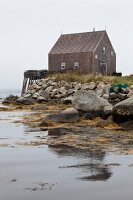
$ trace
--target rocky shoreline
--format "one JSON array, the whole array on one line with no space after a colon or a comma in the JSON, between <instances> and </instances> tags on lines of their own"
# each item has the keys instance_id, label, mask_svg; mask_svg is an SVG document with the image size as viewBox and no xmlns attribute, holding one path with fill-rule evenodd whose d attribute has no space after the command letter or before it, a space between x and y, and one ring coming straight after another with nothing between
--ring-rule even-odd
<instances>
[{"instance_id":1,"label":"rocky shoreline","mask_svg":"<svg viewBox=\"0 0 133 200\"><path fill-rule=\"evenodd\" d=\"M102 81L102 82L99 81L87 83L73 82L62 81L58 81L57 82L55 78L46 78L48 79L43 79L39 80L34 83L29 87L27 92L22 96L25 98L31 98L39 102L46 102L51 101L53 100L58 102L59 101L63 103L70 103L73 96L76 92L82 90L89 91L93 91L95 92L97 96L102 97L107 100L113 104L117 103L130 97L133 95L133 85L129 86L125 84L118 85L114 85L114 87L112 87L110 83Z\"/></svg>"},{"instance_id":2,"label":"rocky shoreline","mask_svg":"<svg viewBox=\"0 0 133 200\"><path fill-rule=\"evenodd\" d=\"M76 123L82 120L91 120L95 121L96 118L99 118L99 122L93 125L104 128L105 127L110 127L112 123L115 129L119 127L119 123L128 122L132 121L133 117L133 85L129 86L122 85L116 85L112 86L109 82L92 82L83 84L76 82L56 81L55 78L48 78L39 80L34 83L28 88L27 92L20 97L14 96L10 96L3 101L3 105L9 105L11 104L15 106L14 109L29 109L35 111L43 112L49 109L49 114L45 118L41 119L39 126L47 127L52 123ZM5 107L3 111L9 110ZM51 109L48 108L51 107Z\"/></svg>"}]
</instances>

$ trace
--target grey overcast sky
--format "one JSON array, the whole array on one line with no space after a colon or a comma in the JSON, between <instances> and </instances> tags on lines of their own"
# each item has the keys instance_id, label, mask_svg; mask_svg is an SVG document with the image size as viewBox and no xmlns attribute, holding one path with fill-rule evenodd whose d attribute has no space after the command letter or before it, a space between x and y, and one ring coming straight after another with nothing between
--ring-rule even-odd
<instances>
[{"instance_id":1,"label":"grey overcast sky","mask_svg":"<svg viewBox=\"0 0 133 200\"><path fill-rule=\"evenodd\" d=\"M108 34L111 40L117 55L117 71L122 71L124 75L133 73L133 1L131 0L0 0L0 76L0 88L21 88L23 79L23 71L30 69L43 69L48 67L48 53L55 42L61 33L66 33L85 32L92 31L95 26L95 30L105 30L105 25Z\"/></svg>"}]
</instances>

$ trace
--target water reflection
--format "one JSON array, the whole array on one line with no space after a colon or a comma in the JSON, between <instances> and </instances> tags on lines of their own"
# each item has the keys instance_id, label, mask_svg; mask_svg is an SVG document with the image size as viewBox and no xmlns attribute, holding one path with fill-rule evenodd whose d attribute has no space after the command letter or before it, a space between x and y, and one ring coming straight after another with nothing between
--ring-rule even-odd
<instances>
[{"instance_id":1,"label":"water reflection","mask_svg":"<svg viewBox=\"0 0 133 200\"><path fill-rule=\"evenodd\" d=\"M67 145L49 145L49 149L60 157L73 157L77 164L71 165L60 166L60 168L75 168L80 169L82 176L76 178L84 181L107 181L110 177L111 179L112 174L111 170L111 166L106 164L105 161L106 152L102 150L102 149L95 145L90 147L90 148L83 149L70 146L66 144ZM53 129L48 131L48 135L50 136L50 135L54 137L59 137L64 134L67 134L69 131L69 129L63 129L59 128L53 130Z\"/></svg>"},{"instance_id":2,"label":"water reflection","mask_svg":"<svg viewBox=\"0 0 133 200\"><path fill-rule=\"evenodd\" d=\"M63 144L58 144L58 142L62 136L74 134L77 134L77 132L69 127L70 128L57 128L48 130L48 131L40 129L31 128L25 127L25 133L28 134L30 133L31 136L34 136L39 139L39 144L41 144L40 140L42 139L49 138L50 140L53 139L53 141L51 145L49 143L48 147L51 152L57 155L61 158L68 157L68 159L71 158L73 159L74 163L73 165L58 166L61 168L69 168L73 169L74 168L79 170L80 172L79 176L75 178L84 181L107 181L112 175L111 166L106 164L105 162L106 152L97 145L96 145L87 146L87 148L83 148L74 146L69 146L69 141L68 143L67 141L65 145L63 139ZM93 131L90 129L89 135L94 135ZM53 142L56 141L55 143ZM76 160L76 165L75 163Z\"/></svg>"}]
</instances>

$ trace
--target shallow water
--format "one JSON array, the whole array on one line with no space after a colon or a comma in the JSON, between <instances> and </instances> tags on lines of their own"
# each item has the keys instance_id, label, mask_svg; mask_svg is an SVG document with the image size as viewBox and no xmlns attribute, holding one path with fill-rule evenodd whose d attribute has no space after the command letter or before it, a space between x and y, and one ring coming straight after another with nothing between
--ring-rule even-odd
<instances>
[{"instance_id":1,"label":"shallow water","mask_svg":"<svg viewBox=\"0 0 133 200\"><path fill-rule=\"evenodd\" d=\"M0 200L24 200L22 199L30 200L45 200L43 199L52 200L69 200L67 199L76 200L98 200L119 200L117 199L126 200L124 199L131 200L133 195L132 191L133 179L133 155L116 155L105 152L101 149L95 152L95 149L87 150L76 149L73 147L69 147L64 145L55 147L43 145L39 146L23 146L18 144L24 141L29 141L41 135L42 137L48 135L47 131L29 130L29 128L18 123L13 123L13 121L19 120L24 115L29 113L1 112L0 115L0 145L1 143L0 152Z\"/></svg>"}]
</instances>

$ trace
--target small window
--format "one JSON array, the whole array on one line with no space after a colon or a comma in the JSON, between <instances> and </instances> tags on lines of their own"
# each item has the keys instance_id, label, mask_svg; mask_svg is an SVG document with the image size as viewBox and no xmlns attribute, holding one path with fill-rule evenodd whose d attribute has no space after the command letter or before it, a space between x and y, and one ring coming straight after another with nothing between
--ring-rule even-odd
<instances>
[{"instance_id":1,"label":"small window","mask_svg":"<svg viewBox=\"0 0 133 200\"><path fill-rule=\"evenodd\" d=\"M74 62L74 66L75 70L77 68L79 68L79 62Z\"/></svg>"},{"instance_id":2,"label":"small window","mask_svg":"<svg viewBox=\"0 0 133 200\"><path fill-rule=\"evenodd\" d=\"M66 67L65 62L62 62L61 64L61 68L62 70L66 69Z\"/></svg>"},{"instance_id":3,"label":"small window","mask_svg":"<svg viewBox=\"0 0 133 200\"><path fill-rule=\"evenodd\" d=\"M96 53L95 58L96 59L98 59L98 55Z\"/></svg>"},{"instance_id":4,"label":"small window","mask_svg":"<svg viewBox=\"0 0 133 200\"><path fill-rule=\"evenodd\" d=\"M114 52L112 50L111 52L111 56L114 56Z\"/></svg>"},{"instance_id":5,"label":"small window","mask_svg":"<svg viewBox=\"0 0 133 200\"><path fill-rule=\"evenodd\" d=\"M107 47L103 46L103 50L105 53L106 48Z\"/></svg>"}]
</instances>

